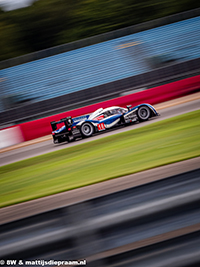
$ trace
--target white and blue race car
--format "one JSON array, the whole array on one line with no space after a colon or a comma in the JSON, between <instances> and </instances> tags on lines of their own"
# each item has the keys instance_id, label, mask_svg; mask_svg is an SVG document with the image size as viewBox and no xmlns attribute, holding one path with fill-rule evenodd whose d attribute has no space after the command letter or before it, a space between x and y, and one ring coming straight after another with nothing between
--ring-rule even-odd
<instances>
[{"instance_id":1,"label":"white and blue race car","mask_svg":"<svg viewBox=\"0 0 200 267\"><path fill-rule=\"evenodd\" d=\"M115 106L110 107L105 109L101 108L90 114L74 118L69 117L61 119L60 121L55 121L51 122L52 131L52 135L54 143L69 142L81 138L90 137L95 133L103 131L122 125L127 125L132 123L145 121L152 117L159 115L153 106L149 104L141 104L131 108L131 105L127 106L127 108Z\"/></svg>"}]
</instances>

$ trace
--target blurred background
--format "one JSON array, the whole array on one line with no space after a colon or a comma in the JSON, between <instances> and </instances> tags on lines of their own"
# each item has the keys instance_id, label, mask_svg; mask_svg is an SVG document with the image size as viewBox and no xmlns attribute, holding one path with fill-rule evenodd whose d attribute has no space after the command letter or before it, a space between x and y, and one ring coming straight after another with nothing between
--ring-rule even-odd
<instances>
[{"instance_id":1,"label":"blurred background","mask_svg":"<svg viewBox=\"0 0 200 267\"><path fill-rule=\"evenodd\" d=\"M0 128L10 125L46 116L118 96L124 91L142 88L146 89L164 83L193 75L198 73L200 50L200 30L199 5L198 1L141 1L143 2L125 0L97 1L72 1L68 0L12 1L0 0L0 27L1 31L0 54L0 84L1 88L0 105L1 116L0 121Z\"/></svg>"},{"instance_id":2,"label":"blurred background","mask_svg":"<svg viewBox=\"0 0 200 267\"><path fill-rule=\"evenodd\" d=\"M183 0L177 2L171 1L142 1L142 2L127 0L123 1L119 0L113 0L109 1L103 0L95 0L91 1L83 0L74 1L68 0L40 0L36 1L32 0L0 0L1 14L1 49L0 60L4 60L15 57L67 43L115 30L160 18L200 7L199 1Z\"/></svg>"},{"instance_id":3,"label":"blurred background","mask_svg":"<svg viewBox=\"0 0 200 267\"><path fill-rule=\"evenodd\" d=\"M179 88L185 95L188 88L193 92L199 91L200 57L200 2L192 0L173 1L169 0L122 0L0 0L0 134L0 149L32 139L32 134L43 127L45 121L41 121L34 129L28 126L27 137L21 131L21 123L32 121L118 97L149 89L172 82L183 80ZM126 178L126 187L122 181L123 189L112 180L101 188L89 191L85 188L68 192L59 199L56 195L7 207L0 208L0 259L1 266L9 259L46 260L87 259L87 266L160 266L200 266L200 218L199 214L200 200L200 182L199 159L196 152L194 160L172 167L150 171ZM30 183L30 194L33 193L32 186L37 186L35 192L45 189L41 176L50 184L51 165L55 166L57 175L66 170L62 177L62 182L58 182L58 175L52 178L56 188L68 182L67 169L70 165L64 151L61 163L66 164L61 168L58 153L54 163L50 164L46 156L38 169L36 164L37 158L22 163L0 167L0 172L4 178L0 180L2 196L10 198L11 193L21 193L23 186ZM24 151L17 149L1 155L16 160ZM45 146L52 151L57 150L50 141L34 147L33 151L40 149L44 151ZM185 128L194 129L191 136L197 136L199 124L194 117L195 127L191 128L190 120ZM165 151L162 146L158 152L153 145L151 147L161 159ZM34 178L30 178L29 168L32 164L40 174L33 172ZM142 154L140 159L147 167L147 161L153 160L151 151L146 162ZM47 132L42 132L41 135L50 134L50 117L46 123ZM170 146L170 152L177 149L166 140L166 147ZM28 147L24 157L31 157L31 148ZM184 83L184 79L193 77L192 82ZM134 146L127 140L128 145L134 152ZM193 147L198 150L198 139ZM23 172L16 175L16 168ZM130 160L135 161L135 152ZM196 100L194 108L200 103ZM174 142L173 135L168 138ZM81 172L81 166L75 168ZM34 262L28 266L35 266Z\"/></svg>"}]
</instances>

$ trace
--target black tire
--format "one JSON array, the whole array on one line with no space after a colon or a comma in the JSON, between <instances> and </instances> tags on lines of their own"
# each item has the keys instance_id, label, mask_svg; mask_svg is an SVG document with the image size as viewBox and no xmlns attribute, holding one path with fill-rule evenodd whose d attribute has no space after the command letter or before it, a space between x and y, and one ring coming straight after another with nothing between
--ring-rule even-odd
<instances>
[{"instance_id":1,"label":"black tire","mask_svg":"<svg viewBox=\"0 0 200 267\"><path fill-rule=\"evenodd\" d=\"M137 114L139 121L146 121L150 118L151 114L151 112L149 108L150 107L144 106L142 106L138 108Z\"/></svg>"},{"instance_id":2,"label":"black tire","mask_svg":"<svg viewBox=\"0 0 200 267\"><path fill-rule=\"evenodd\" d=\"M92 136L92 135L94 132L94 128L91 123L87 122L86 122L82 124L81 127L81 133L83 137L88 137Z\"/></svg>"}]
</instances>

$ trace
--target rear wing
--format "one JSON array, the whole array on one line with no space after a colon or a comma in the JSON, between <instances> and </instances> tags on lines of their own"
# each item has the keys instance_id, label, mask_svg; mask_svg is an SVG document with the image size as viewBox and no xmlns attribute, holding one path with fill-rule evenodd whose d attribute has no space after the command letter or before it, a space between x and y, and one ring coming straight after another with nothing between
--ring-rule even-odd
<instances>
[{"instance_id":1,"label":"rear wing","mask_svg":"<svg viewBox=\"0 0 200 267\"><path fill-rule=\"evenodd\" d=\"M67 117L65 118L60 119L62 120L56 121L52 121L51 123L52 131L58 130L57 129L57 125L61 123L64 123L66 127L66 128L70 127L73 123L72 117Z\"/></svg>"}]
</instances>

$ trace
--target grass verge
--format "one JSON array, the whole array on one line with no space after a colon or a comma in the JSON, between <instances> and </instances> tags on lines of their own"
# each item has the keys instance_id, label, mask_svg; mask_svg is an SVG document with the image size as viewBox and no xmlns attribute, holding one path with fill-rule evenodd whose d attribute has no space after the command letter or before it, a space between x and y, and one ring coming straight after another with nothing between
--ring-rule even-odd
<instances>
[{"instance_id":1,"label":"grass verge","mask_svg":"<svg viewBox=\"0 0 200 267\"><path fill-rule=\"evenodd\" d=\"M193 112L159 122L123 133L118 134L65 149L0 167L0 206L2 207L37 198L76 188L141 171L163 165L195 157L200 156L200 110Z\"/></svg>"}]
</instances>

